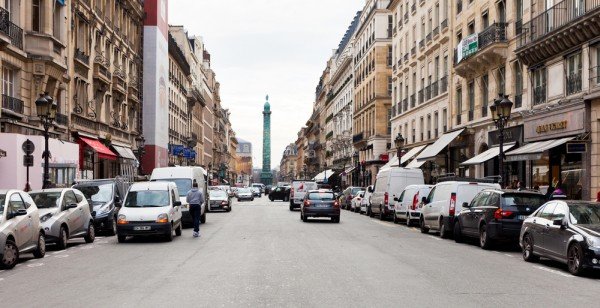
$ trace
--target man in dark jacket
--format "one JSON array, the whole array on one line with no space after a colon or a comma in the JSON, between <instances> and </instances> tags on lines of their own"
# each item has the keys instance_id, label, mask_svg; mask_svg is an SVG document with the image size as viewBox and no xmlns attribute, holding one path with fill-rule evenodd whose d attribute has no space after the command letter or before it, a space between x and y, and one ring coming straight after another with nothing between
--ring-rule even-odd
<instances>
[{"instance_id":1,"label":"man in dark jacket","mask_svg":"<svg viewBox=\"0 0 600 308\"><path fill-rule=\"evenodd\" d=\"M201 212L201 207L204 202L204 197L202 193L198 188L198 183L194 180L192 189L187 193L186 200L189 205L189 212L192 218L193 226L193 237L200 237L199 229Z\"/></svg>"}]
</instances>

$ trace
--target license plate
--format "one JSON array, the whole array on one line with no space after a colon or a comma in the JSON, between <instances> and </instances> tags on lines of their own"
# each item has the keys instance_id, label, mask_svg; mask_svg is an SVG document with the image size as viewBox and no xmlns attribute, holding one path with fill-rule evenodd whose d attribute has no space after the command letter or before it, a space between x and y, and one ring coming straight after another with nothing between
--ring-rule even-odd
<instances>
[{"instance_id":1,"label":"license plate","mask_svg":"<svg viewBox=\"0 0 600 308\"><path fill-rule=\"evenodd\" d=\"M529 216L525 215L518 215L518 219L520 220L524 220Z\"/></svg>"},{"instance_id":2,"label":"license plate","mask_svg":"<svg viewBox=\"0 0 600 308\"><path fill-rule=\"evenodd\" d=\"M324 208L329 207L329 205L325 204L319 204L315 207Z\"/></svg>"},{"instance_id":3,"label":"license plate","mask_svg":"<svg viewBox=\"0 0 600 308\"><path fill-rule=\"evenodd\" d=\"M146 231L151 230L151 227L149 226L135 226L133 229L136 231Z\"/></svg>"}]
</instances>

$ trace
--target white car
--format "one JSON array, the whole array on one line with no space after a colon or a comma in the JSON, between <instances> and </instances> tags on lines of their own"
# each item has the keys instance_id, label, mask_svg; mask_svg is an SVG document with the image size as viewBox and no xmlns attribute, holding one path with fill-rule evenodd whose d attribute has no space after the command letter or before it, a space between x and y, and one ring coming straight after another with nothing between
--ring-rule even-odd
<instances>
[{"instance_id":1,"label":"white car","mask_svg":"<svg viewBox=\"0 0 600 308\"><path fill-rule=\"evenodd\" d=\"M420 221L421 233L427 233L431 230L439 230L441 238L447 238L452 234L454 226L454 216L462 210L462 205L465 203L469 204L480 191L490 188L495 189L500 189L500 185L495 183L485 183L470 181L449 181L439 183L432 188L428 196L425 200Z\"/></svg>"},{"instance_id":2,"label":"white car","mask_svg":"<svg viewBox=\"0 0 600 308\"><path fill-rule=\"evenodd\" d=\"M117 230L118 242L122 243L126 240L127 236L150 236L157 235L164 236L168 242L173 240L173 231L177 237L182 234L182 217L181 202L178 197L178 192L176 184L171 182L140 182L132 185L119 212L117 222Z\"/></svg>"},{"instance_id":3,"label":"white car","mask_svg":"<svg viewBox=\"0 0 600 308\"><path fill-rule=\"evenodd\" d=\"M290 193L290 204L289 208L291 212L296 208L300 208L303 202L303 200L307 192L313 190L318 190L318 184L313 181L296 180L292 182Z\"/></svg>"},{"instance_id":4,"label":"white car","mask_svg":"<svg viewBox=\"0 0 600 308\"><path fill-rule=\"evenodd\" d=\"M250 189L252 188L239 188L236 193L237 201L239 202L243 200L247 200L254 201L254 192Z\"/></svg>"},{"instance_id":5,"label":"white car","mask_svg":"<svg viewBox=\"0 0 600 308\"><path fill-rule=\"evenodd\" d=\"M378 215L381 220L384 220L387 216L391 216L394 212L395 203L394 199L397 199L408 185L424 184L423 170L417 169L413 169L398 167L382 168L377 175L376 181L373 189L373 193L371 197L371 207L370 216L372 217Z\"/></svg>"},{"instance_id":6,"label":"white car","mask_svg":"<svg viewBox=\"0 0 600 308\"><path fill-rule=\"evenodd\" d=\"M356 195L351 201L351 210L354 212L360 212L360 205L365 194L365 191L359 191Z\"/></svg>"},{"instance_id":7,"label":"white car","mask_svg":"<svg viewBox=\"0 0 600 308\"><path fill-rule=\"evenodd\" d=\"M399 197L395 199L394 217L393 218L395 224L402 220L409 226L411 226L413 222L419 222L421 213L422 202L422 198L428 196L433 186L434 185L408 185Z\"/></svg>"},{"instance_id":8,"label":"white car","mask_svg":"<svg viewBox=\"0 0 600 308\"><path fill-rule=\"evenodd\" d=\"M0 190L0 267L4 269L11 269L17 264L20 254L32 252L35 258L43 258L46 252L45 235L40 223L38 210L34 202L28 194L22 191L14 190Z\"/></svg>"},{"instance_id":9,"label":"white car","mask_svg":"<svg viewBox=\"0 0 600 308\"><path fill-rule=\"evenodd\" d=\"M370 206L370 202L372 194L373 193L369 192L373 190L373 186L368 186L365 192L365 194L360 204L360 213L363 214L361 213L367 214L369 210Z\"/></svg>"},{"instance_id":10,"label":"white car","mask_svg":"<svg viewBox=\"0 0 600 308\"><path fill-rule=\"evenodd\" d=\"M50 189L34 191L30 192L30 195L36 204L39 210L41 225L44 230L47 243L55 243L61 250L66 248L68 240L74 238L83 237L86 243L90 243L94 242L95 236L95 230L94 221L90 210L90 206L84 195L81 191L70 188L64 189Z\"/></svg>"}]
</instances>

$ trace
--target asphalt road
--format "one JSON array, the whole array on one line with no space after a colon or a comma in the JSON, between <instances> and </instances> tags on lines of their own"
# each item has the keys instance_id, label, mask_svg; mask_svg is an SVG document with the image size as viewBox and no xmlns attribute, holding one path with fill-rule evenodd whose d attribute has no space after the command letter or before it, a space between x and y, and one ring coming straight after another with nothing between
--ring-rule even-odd
<instances>
[{"instance_id":1,"label":"asphalt road","mask_svg":"<svg viewBox=\"0 0 600 308\"><path fill-rule=\"evenodd\" d=\"M2 307L80 307L84 306L103 307L225 306L362 307L437 307L441 306L480 307L518 306L522 307L597 306L600 298L600 275L596 273L584 278L570 276L565 266L550 261L534 264L524 262L515 247L505 247L495 251L485 251L473 244L457 244L450 240L440 240L437 236L421 234L418 230L344 211L339 225L320 219L303 224L298 211L290 212L286 203L278 202L272 203L264 198L253 202L235 203L231 213L209 213L206 224L201 226L202 237L194 240L191 229L184 230L184 235L169 243L153 239L130 240L124 244L118 244L115 237L98 238L92 245L77 239L65 252L50 249L45 258L23 260L15 269L0 272L0 302Z\"/></svg>"}]
</instances>

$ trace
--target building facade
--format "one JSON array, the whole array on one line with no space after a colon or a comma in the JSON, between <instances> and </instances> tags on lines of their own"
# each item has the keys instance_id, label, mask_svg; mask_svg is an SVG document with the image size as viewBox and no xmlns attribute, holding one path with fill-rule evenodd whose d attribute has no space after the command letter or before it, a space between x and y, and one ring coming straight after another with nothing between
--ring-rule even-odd
<instances>
[{"instance_id":1,"label":"building facade","mask_svg":"<svg viewBox=\"0 0 600 308\"><path fill-rule=\"evenodd\" d=\"M236 186L248 186L252 183L253 169L253 147L251 142L242 139L238 137L237 140L237 147L236 151L238 159L237 166L237 175Z\"/></svg>"}]
</instances>

